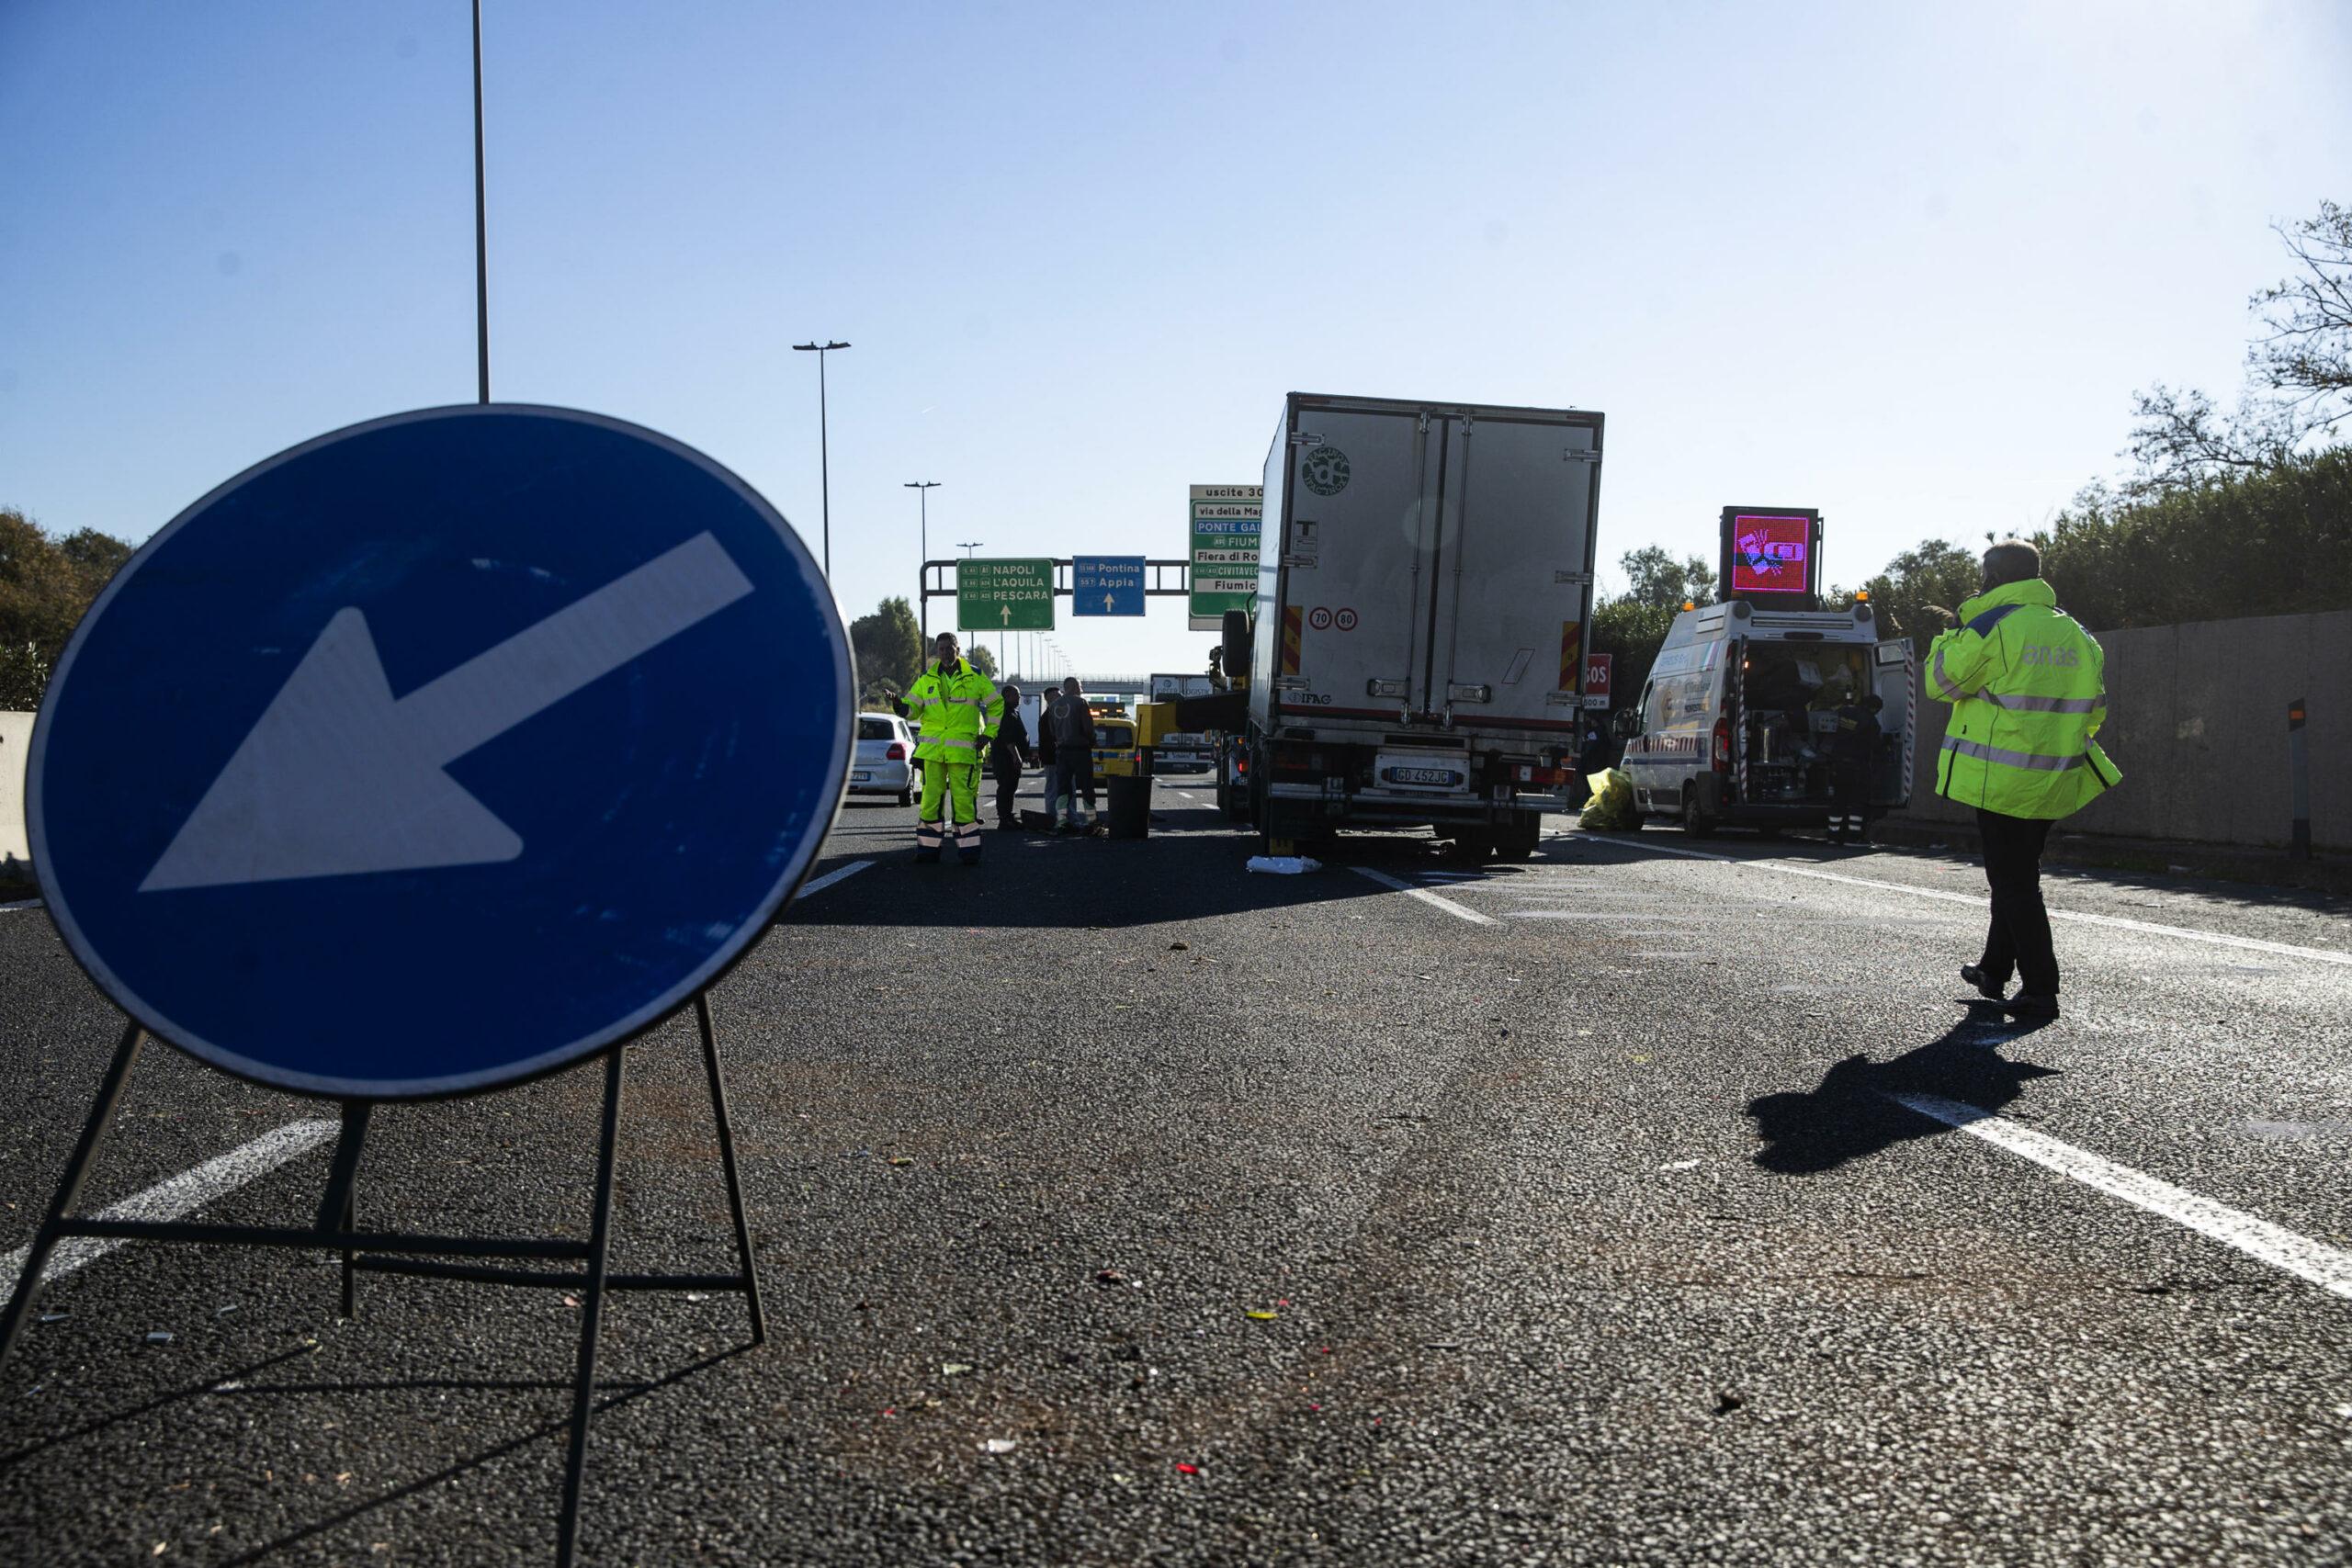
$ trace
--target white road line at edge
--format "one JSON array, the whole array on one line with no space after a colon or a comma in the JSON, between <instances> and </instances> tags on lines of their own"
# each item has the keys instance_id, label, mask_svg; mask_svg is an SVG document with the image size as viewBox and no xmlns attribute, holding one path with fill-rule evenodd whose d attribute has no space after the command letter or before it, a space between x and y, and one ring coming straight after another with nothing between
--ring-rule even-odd
<instances>
[{"instance_id":1,"label":"white road line at edge","mask_svg":"<svg viewBox=\"0 0 2352 1568\"><path fill-rule=\"evenodd\" d=\"M796 902L872 866L876 863L861 859L804 884L794 897Z\"/></svg>"},{"instance_id":2,"label":"white road line at edge","mask_svg":"<svg viewBox=\"0 0 2352 1568\"><path fill-rule=\"evenodd\" d=\"M0 912L6 912L36 908L42 907L42 900L36 898L26 900L0 903Z\"/></svg>"},{"instance_id":3,"label":"white road line at edge","mask_svg":"<svg viewBox=\"0 0 2352 1568\"><path fill-rule=\"evenodd\" d=\"M105 1210L100 1217L111 1220L172 1221L180 1218L337 1135L338 1123L323 1119L295 1122L271 1131L230 1152L153 1186ZM51 1282L127 1244L116 1238L69 1237L60 1242L51 1255L42 1275ZM0 1258L0 1303L11 1298L30 1251L29 1244Z\"/></svg>"},{"instance_id":4,"label":"white road line at edge","mask_svg":"<svg viewBox=\"0 0 2352 1568\"><path fill-rule=\"evenodd\" d=\"M1494 926L1501 923L1496 919L1443 897L1425 888L1413 886L1381 872L1366 867L1351 867L1358 874L1444 910L1463 919L1480 925Z\"/></svg>"},{"instance_id":5,"label":"white road line at edge","mask_svg":"<svg viewBox=\"0 0 2352 1568\"><path fill-rule=\"evenodd\" d=\"M2115 1163L1962 1102L1923 1094L1891 1092L1889 1097L1910 1109L2030 1161L2161 1216L2345 1298L2352 1298L2352 1256L2224 1205Z\"/></svg>"},{"instance_id":6,"label":"white road line at edge","mask_svg":"<svg viewBox=\"0 0 2352 1568\"><path fill-rule=\"evenodd\" d=\"M2107 915L2052 908L2048 912L2052 919L2101 926L2352 966L2352 953L2301 946L2265 940L2176 927ZM1770 860L1751 860L1657 844L1643 843L1626 847L1716 863L1765 869L1800 876L1864 887L1895 891L1920 897L1984 908L1990 906L1986 897L1884 881L1851 876Z\"/></svg>"}]
</instances>

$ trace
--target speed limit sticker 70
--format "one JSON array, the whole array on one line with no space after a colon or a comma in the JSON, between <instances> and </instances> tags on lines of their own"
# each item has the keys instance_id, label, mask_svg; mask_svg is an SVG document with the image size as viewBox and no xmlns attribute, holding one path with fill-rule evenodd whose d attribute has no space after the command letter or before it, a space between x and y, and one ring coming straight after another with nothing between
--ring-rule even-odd
<instances>
[{"instance_id":1,"label":"speed limit sticker 70","mask_svg":"<svg viewBox=\"0 0 2352 1568\"><path fill-rule=\"evenodd\" d=\"M1309 611L1307 617L1308 628L1319 631L1329 629L1333 621L1332 612L1327 607L1316 606Z\"/></svg>"}]
</instances>

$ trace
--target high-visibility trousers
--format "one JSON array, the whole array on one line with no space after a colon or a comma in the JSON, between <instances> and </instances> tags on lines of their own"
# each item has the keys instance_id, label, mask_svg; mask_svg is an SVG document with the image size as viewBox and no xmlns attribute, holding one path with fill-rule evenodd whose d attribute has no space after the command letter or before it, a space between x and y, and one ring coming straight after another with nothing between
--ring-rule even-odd
<instances>
[{"instance_id":1,"label":"high-visibility trousers","mask_svg":"<svg viewBox=\"0 0 2352 1568\"><path fill-rule=\"evenodd\" d=\"M925 762L916 835L916 859L921 863L939 860L946 836L942 807L951 800L956 840L960 860L967 864L978 862L982 847L978 815L978 766L975 763L952 763L934 760Z\"/></svg>"}]
</instances>

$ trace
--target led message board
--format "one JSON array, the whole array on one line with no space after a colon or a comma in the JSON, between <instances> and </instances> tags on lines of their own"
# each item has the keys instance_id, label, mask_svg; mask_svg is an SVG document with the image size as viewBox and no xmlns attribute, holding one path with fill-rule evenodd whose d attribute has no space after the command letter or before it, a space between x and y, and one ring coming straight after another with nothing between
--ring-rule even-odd
<instances>
[{"instance_id":1,"label":"led message board","mask_svg":"<svg viewBox=\"0 0 2352 1568\"><path fill-rule=\"evenodd\" d=\"M1821 521L1817 509L1728 506L1722 511L1721 593L1724 599L1745 599L1765 607L1814 608L1817 592Z\"/></svg>"}]
</instances>

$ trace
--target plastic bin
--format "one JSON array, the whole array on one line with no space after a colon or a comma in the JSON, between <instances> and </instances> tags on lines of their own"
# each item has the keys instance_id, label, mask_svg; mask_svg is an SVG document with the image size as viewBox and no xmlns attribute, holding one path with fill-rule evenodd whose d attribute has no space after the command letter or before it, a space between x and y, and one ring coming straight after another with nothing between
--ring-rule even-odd
<instances>
[{"instance_id":1,"label":"plastic bin","mask_svg":"<svg viewBox=\"0 0 2352 1568\"><path fill-rule=\"evenodd\" d=\"M1115 839L1145 839L1148 834L1151 782L1149 778L1114 774L1102 781L1107 787L1107 807L1104 817L1109 837Z\"/></svg>"}]
</instances>

